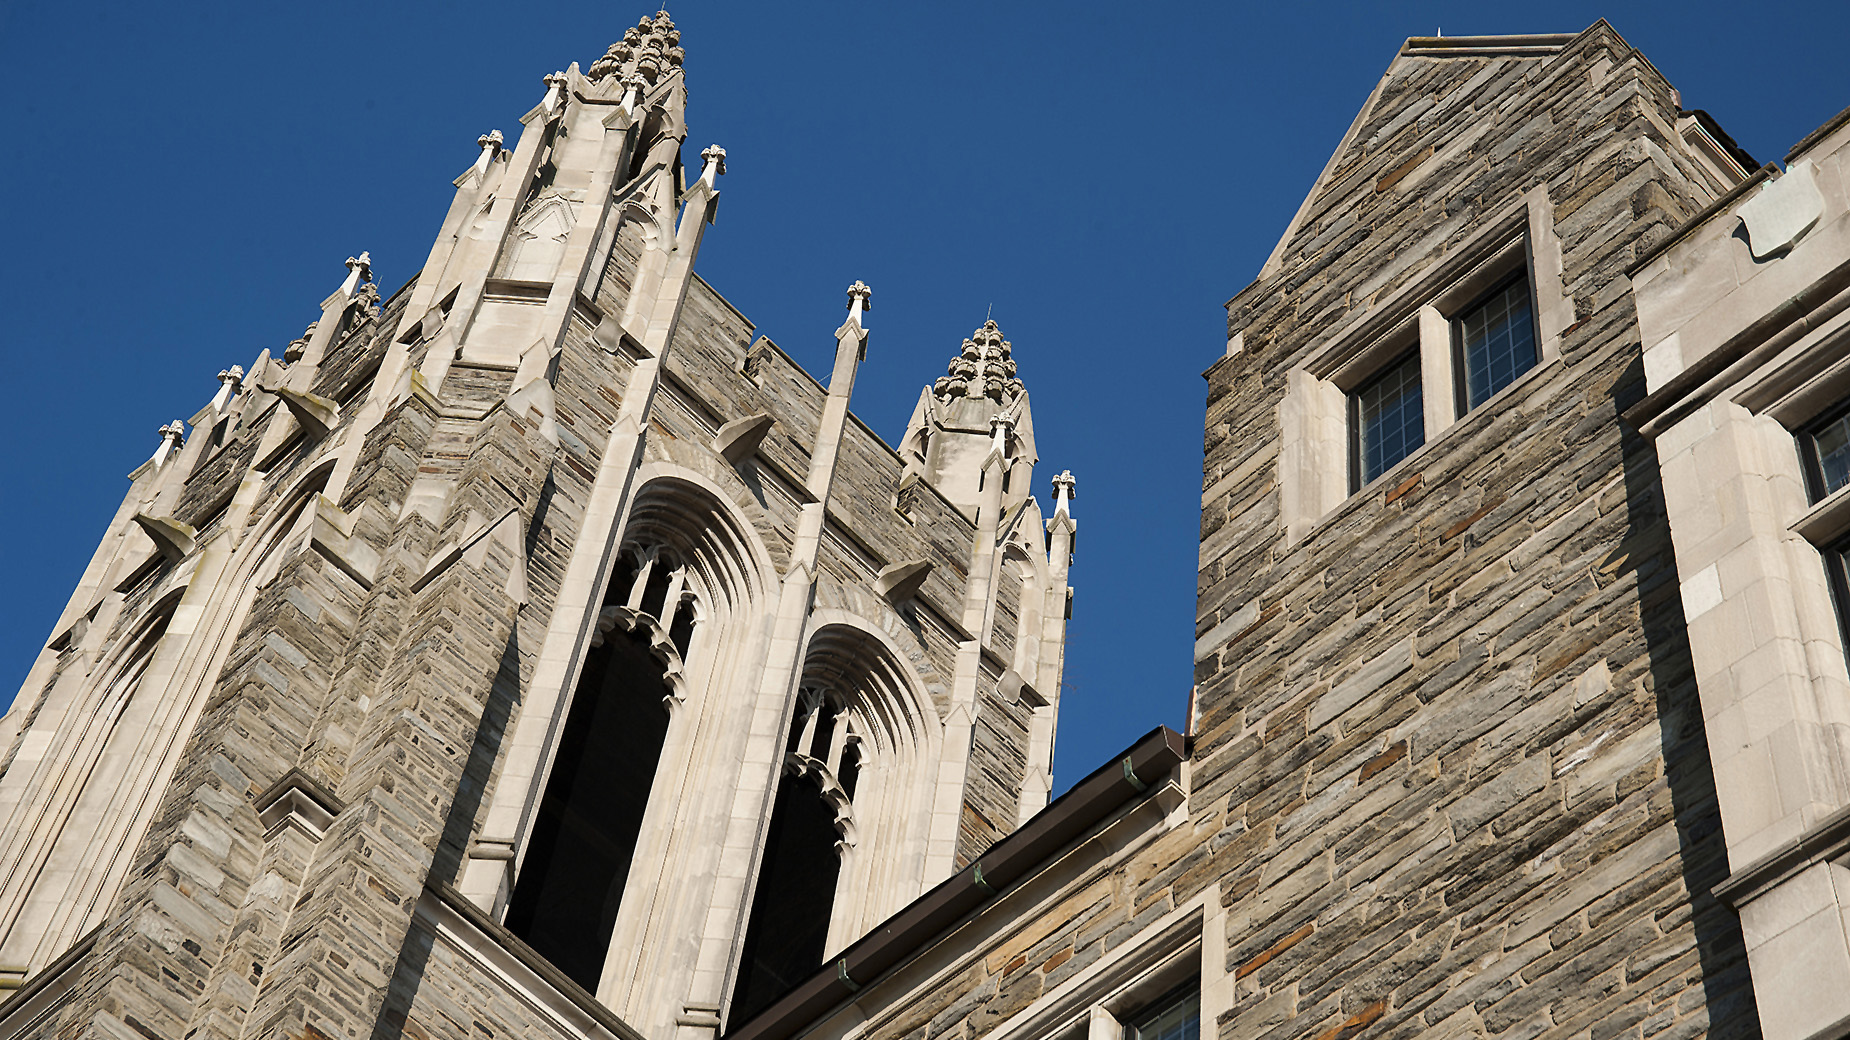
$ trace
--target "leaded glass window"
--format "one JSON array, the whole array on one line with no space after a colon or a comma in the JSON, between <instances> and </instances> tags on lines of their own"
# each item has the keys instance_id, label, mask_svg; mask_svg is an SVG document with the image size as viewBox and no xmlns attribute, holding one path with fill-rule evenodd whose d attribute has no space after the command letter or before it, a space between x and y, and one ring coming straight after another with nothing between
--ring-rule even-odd
<instances>
[{"instance_id":1,"label":"leaded glass window","mask_svg":"<svg viewBox=\"0 0 1850 1040\"><path fill-rule=\"evenodd\" d=\"M1807 488L1811 501L1817 502L1850 483L1850 408L1843 408L1802 430L1799 436L1801 452L1805 464Z\"/></svg>"},{"instance_id":2,"label":"leaded glass window","mask_svg":"<svg viewBox=\"0 0 1850 1040\"><path fill-rule=\"evenodd\" d=\"M1536 365L1538 358L1531 299L1525 270L1462 313L1455 322L1457 350L1463 376L1463 411L1475 408Z\"/></svg>"},{"instance_id":3,"label":"leaded glass window","mask_svg":"<svg viewBox=\"0 0 1850 1040\"><path fill-rule=\"evenodd\" d=\"M1350 395L1352 443L1352 490L1359 490L1424 444L1424 413L1419 356L1416 350L1393 363Z\"/></svg>"},{"instance_id":4,"label":"leaded glass window","mask_svg":"<svg viewBox=\"0 0 1850 1040\"><path fill-rule=\"evenodd\" d=\"M1199 1040L1200 1012L1199 989L1192 983L1185 987L1170 993L1127 1022L1124 1028L1124 1040Z\"/></svg>"}]
</instances>

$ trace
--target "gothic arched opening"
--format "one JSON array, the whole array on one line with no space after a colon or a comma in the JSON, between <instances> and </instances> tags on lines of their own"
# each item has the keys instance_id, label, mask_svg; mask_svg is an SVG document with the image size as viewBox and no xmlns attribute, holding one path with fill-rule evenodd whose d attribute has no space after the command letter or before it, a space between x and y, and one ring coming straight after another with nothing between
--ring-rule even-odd
<instances>
[{"instance_id":1,"label":"gothic arched opening","mask_svg":"<svg viewBox=\"0 0 1850 1040\"><path fill-rule=\"evenodd\" d=\"M631 632L613 631L587 658L506 914L506 926L588 991L596 991L669 724L665 700L670 694L664 668L651 649L649 628L640 625Z\"/></svg>"},{"instance_id":2,"label":"gothic arched opening","mask_svg":"<svg viewBox=\"0 0 1850 1040\"><path fill-rule=\"evenodd\" d=\"M732 999L731 1022L744 1022L799 983L822 964L841 867L835 809L826 801L817 774L786 773L780 780L752 902L752 916L741 951L741 964Z\"/></svg>"}]
</instances>

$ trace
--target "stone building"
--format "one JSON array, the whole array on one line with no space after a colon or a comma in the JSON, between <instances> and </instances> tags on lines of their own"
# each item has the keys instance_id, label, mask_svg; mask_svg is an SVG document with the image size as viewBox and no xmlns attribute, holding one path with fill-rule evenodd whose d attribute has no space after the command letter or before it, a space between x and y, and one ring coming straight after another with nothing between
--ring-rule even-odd
<instances>
[{"instance_id":1,"label":"stone building","mask_svg":"<svg viewBox=\"0 0 1850 1040\"><path fill-rule=\"evenodd\" d=\"M1771 677L1749 642L1684 622L1707 605L1685 560L1691 536L1710 557L1754 534L1778 542L1805 501L1791 480L1779 488L1788 513L1704 516L1706 493L1658 462L1669 402L1741 357L1769 358L1836 314L1823 301L1841 287L1835 223L1791 246L1797 226L1770 233L1798 269L1752 292L1747 254L1712 205L1768 179L1705 114L1688 110L1654 66L1602 21L1580 34L1407 40L1254 281L1229 301L1227 353L1208 370L1196 686L1186 749L1162 731L1145 739L762 1014L730 1028L728 1040L1196 1040L1502 1037L1667 1040L1699 1036L1838 1036L1833 1001L1805 995L1840 978L1805 965L1819 933L1843 945L1828 860L1842 854L1829 710L1762 739L1755 762L1814 773L1815 794L1780 784L1729 759L1709 682ZM1775 631L1788 686L1845 669L1815 552L1806 637ZM1646 271L1684 278L1684 255L1710 241L1717 271L1680 304L1655 303ZM1700 461L1690 471L1716 481L1760 479L1766 445L1731 441L1735 470ZM1643 349L1686 317L1709 337L1662 365ZM1705 351L1747 326L1773 347L1704 361ZM1738 603L1781 591L1751 588L1745 561L1709 599ZM1843 182L1817 158L1826 222L1843 213ZM1729 323L1692 314L1740 279ZM1768 569L1792 559L1754 546L1739 555ZM1773 859L1741 876L1738 847ZM1809 311L1779 306L1800 292Z\"/></svg>"},{"instance_id":2,"label":"stone building","mask_svg":"<svg viewBox=\"0 0 1850 1040\"><path fill-rule=\"evenodd\" d=\"M0 1009L0 1036L291 1037L538 1035L713 1037L726 1010L745 1015L981 853L1046 803L1067 615L1073 478L1056 477L1050 513L1032 493L1037 455L1029 396L1001 330L984 323L925 391L897 452L848 411L868 339L869 288L852 284L826 385L805 372L692 271L704 229L714 218L725 152L709 147L697 172L680 165L687 130L680 36L666 14L644 19L591 67L552 74L514 139L484 134L422 269L384 300L362 252L300 339L219 374L218 393L189 420L163 428L0 731L0 961L16 994Z\"/></svg>"},{"instance_id":3,"label":"stone building","mask_svg":"<svg viewBox=\"0 0 1850 1040\"><path fill-rule=\"evenodd\" d=\"M1345 1040L1423 1036L1623 1040L1844 1036L1850 943L1839 891L1850 825L1844 618L1850 615L1850 392L1849 112L1762 169L1603 21L1578 34L1407 40L1253 282L1229 301L1227 346L1208 378L1194 699L1184 734L1160 728L1047 802L1073 526L1064 473L1048 518L1029 494L1036 456L1027 397L1000 331L986 324L921 399L897 452L850 419L847 396L866 341L866 287L854 285L827 388L811 380L690 271L725 155L684 179L678 38L658 15L588 69L555 75L512 150L488 135L421 274L379 304L361 256L310 332L163 434L4 726L0 951L25 982L0 1011L0 1035L837 1040Z\"/></svg>"},{"instance_id":4,"label":"stone building","mask_svg":"<svg viewBox=\"0 0 1850 1040\"><path fill-rule=\"evenodd\" d=\"M1791 149L1784 172L1770 163L1632 264L1648 395L1627 410L1626 421L1655 443L1731 873L1715 894L1738 910L1765 1032L1772 1039L1841 1036L1850 1025L1850 878L1843 863L1850 829L1850 673L1846 669L1845 621L1850 615L1845 562L1850 530L1846 406L1850 401L1850 144L1849 108Z\"/></svg>"}]
</instances>

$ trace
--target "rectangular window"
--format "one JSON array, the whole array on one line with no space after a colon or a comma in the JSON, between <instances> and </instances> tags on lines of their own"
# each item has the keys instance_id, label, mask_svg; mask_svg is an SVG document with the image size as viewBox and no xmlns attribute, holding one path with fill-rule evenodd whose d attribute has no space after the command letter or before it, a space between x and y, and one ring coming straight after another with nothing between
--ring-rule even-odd
<instances>
[{"instance_id":1,"label":"rectangular window","mask_svg":"<svg viewBox=\"0 0 1850 1040\"><path fill-rule=\"evenodd\" d=\"M1801 429L1798 438L1809 499L1815 504L1850 482L1850 405L1826 414L1824 418Z\"/></svg>"},{"instance_id":2,"label":"rectangular window","mask_svg":"<svg viewBox=\"0 0 1850 1040\"><path fill-rule=\"evenodd\" d=\"M1358 491L1424 444L1424 415L1419 354L1416 350L1391 363L1381 372L1355 390L1349 397L1352 440L1351 491Z\"/></svg>"},{"instance_id":3,"label":"rectangular window","mask_svg":"<svg viewBox=\"0 0 1850 1040\"><path fill-rule=\"evenodd\" d=\"M1167 994L1139 1013L1126 1017L1122 1040L1199 1040L1200 1014L1200 992L1198 983L1192 980L1188 984Z\"/></svg>"},{"instance_id":4,"label":"rectangular window","mask_svg":"<svg viewBox=\"0 0 1850 1040\"><path fill-rule=\"evenodd\" d=\"M1846 620L1850 618L1850 536L1824 547L1821 553L1825 567L1832 600L1836 609L1840 638L1847 654L1850 654L1850 625L1846 625Z\"/></svg>"},{"instance_id":5,"label":"rectangular window","mask_svg":"<svg viewBox=\"0 0 1850 1040\"><path fill-rule=\"evenodd\" d=\"M1539 359L1527 273L1525 268L1460 313L1454 322L1455 363L1461 372L1460 413L1476 408L1537 364Z\"/></svg>"}]
</instances>

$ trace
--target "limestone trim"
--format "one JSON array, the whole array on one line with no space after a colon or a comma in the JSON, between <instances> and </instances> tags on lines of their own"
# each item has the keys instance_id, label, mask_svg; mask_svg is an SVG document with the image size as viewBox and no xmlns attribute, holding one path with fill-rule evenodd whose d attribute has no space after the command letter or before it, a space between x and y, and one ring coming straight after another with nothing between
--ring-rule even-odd
<instances>
[{"instance_id":1,"label":"limestone trim","mask_svg":"<svg viewBox=\"0 0 1850 1040\"><path fill-rule=\"evenodd\" d=\"M464 875L463 891L492 913L499 914L511 889L510 858L499 853L503 847L516 850L511 862L518 862L550 773L552 758L578 682L585 654L597 634L605 593L623 553L644 545L669 545L691 573L692 589L706 614L677 676L677 692L690 700L676 704L698 709L706 682L740 666L742 644L751 640L749 620L776 576L767 551L749 519L737 515L722 489L694 472L659 463L636 472L637 488L621 534L591 584L562 590L550 625L555 631L568 624L577 632L572 646L550 643L543 654L569 653L537 669L509 741L495 795L479 829L480 841L498 852L489 858L473 857ZM671 708L671 729L663 748L662 770L688 754L696 723ZM589 522L578 540L588 546L599 540ZM658 789L651 802L662 800L665 789Z\"/></svg>"},{"instance_id":2,"label":"limestone trim","mask_svg":"<svg viewBox=\"0 0 1850 1040\"><path fill-rule=\"evenodd\" d=\"M1791 839L1759 858L1735 870L1712 890L1712 895L1738 910L1771 893L1782 884L1809 868L1822 863L1844 863L1850 860L1850 805L1825 817L1804 833Z\"/></svg>"},{"instance_id":3,"label":"limestone trim","mask_svg":"<svg viewBox=\"0 0 1850 1040\"><path fill-rule=\"evenodd\" d=\"M904 648L868 621L841 610L824 608L813 611L805 643L800 687L829 691L840 697L848 717L847 733L859 742L860 774L852 806L853 843L842 848L843 865L826 949L831 955L919 895L928 881L924 870L933 850L930 846L939 762L944 742L944 727Z\"/></svg>"},{"instance_id":4,"label":"limestone trim","mask_svg":"<svg viewBox=\"0 0 1850 1040\"><path fill-rule=\"evenodd\" d=\"M1838 490L1816 504L1813 508L1791 524L1789 529L1814 546L1821 549L1850 531L1850 486Z\"/></svg>"},{"instance_id":5,"label":"limestone trim","mask_svg":"<svg viewBox=\"0 0 1850 1040\"><path fill-rule=\"evenodd\" d=\"M1663 239L1641 253L1623 272L1629 278L1634 278L1657 259L1717 215L1730 211L1737 202L1765 180L1779 178L1783 174L1776 164L1770 162L1763 165L1675 229Z\"/></svg>"},{"instance_id":6,"label":"limestone trim","mask_svg":"<svg viewBox=\"0 0 1850 1040\"><path fill-rule=\"evenodd\" d=\"M292 768L258 796L252 804L265 828L265 841L273 840L286 829L298 830L312 842L318 842L344 807L335 795L299 768Z\"/></svg>"},{"instance_id":7,"label":"limestone trim","mask_svg":"<svg viewBox=\"0 0 1850 1040\"><path fill-rule=\"evenodd\" d=\"M415 910L415 920L440 943L501 984L501 990L544 1018L566 1036L588 1040L645 1040L640 1034L510 932L485 915L464 894L438 881L427 887Z\"/></svg>"},{"instance_id":8,"label":"limestone trim","mask_svg":"<svg viewBox=\"0 0 1850 1040\"><path fill-rule=\"evenodd\" d=\"M1280 443L1278 464L1281 524L1291 545L1307 539L1347 501L1392 483L1469 414L1496 409L1553 368L1562 356L1562 339L1573 320L1573 303L1563 290L1561 248L1547 185L1538 185L1504 208L1465 242L1430 264L1426 272L1331 334L1287 374L1287 391L1279 406ZM1461 312L1495 285L1526 269L1539 357L1536 365L1468 412L1460 409L1453 327ZM1352 443L1348 396L1383 367L1411 352L1419 355L1424 413L1424 445L1361 487L1350 488Z\"/></svg>"},{"instance_id":9,"label":"limestone trim","mask_svg":"<svg viewBox=\"0 0 1850 1040\"><path fill-rule=\"evenodd\" d=\"M81 968L103 928L99 926L78 940L58 958L30 977L0 1005L0 1040L23 1040L27 1037L39 1035L39 1031L75 991L82 978Z\"/></svg>"},{"instance_id":10,"label":"limestone trim","mask_svg":"<svg viewBox=\"0 0 1850 1040\"><path fill-rule=\"evenodd\" d=\"M1203 938L1211 918L1216 932L1225 932L1218 884L1211 884L1191 899L992 1029L984 1040L1119 1040L1123 1035L1122 1019L1193 977L1200 985L1202 1022L1213 1022L1232 1005L1231 981L1223 964L1203 955L1204 948L1224 949L1224 943L1210 948Z\"/></svg>"}]
</instances>

